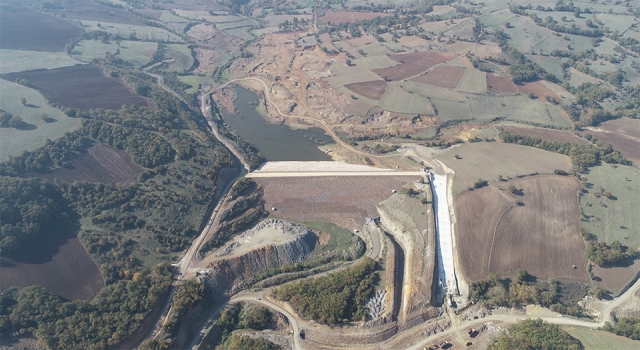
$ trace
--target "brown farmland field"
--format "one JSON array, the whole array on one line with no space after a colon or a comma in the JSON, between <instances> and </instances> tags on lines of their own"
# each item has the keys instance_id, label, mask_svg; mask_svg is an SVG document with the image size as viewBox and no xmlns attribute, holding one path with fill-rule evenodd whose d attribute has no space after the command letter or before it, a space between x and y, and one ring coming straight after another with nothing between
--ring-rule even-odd
<instances>
[{"instance_id":1,"label":"brown farmland field","mask_svg":"<svg viewBox=\"0 0 640 350\"><path fill-rule=\"evenodd\" d=\"M518 92L516 87L512 80L506 77L501 76L489 73L488 72L486 76L487 82L487 90L494 93L514 93Z\"/></svg>"},{"instance_id":2,"label":"brown farmland field","mask_svg":"<svg viewBox=\"0 0 640 350\"><path fill-rule=\"evenodd\" d=\"M256 182L264 188L265 209L273 215L281 218L299 221L330 222L350 230L361 229L366 219L378 216L376 205L391 196L393 189L399 189L408 182L416 180L416 177L396 176L355 176L353 177L311 177L289 178L253 178ZM274 206L277 211L271 211Z\"/></svg>"},{"instance_id":3,"label":"brown farmland field","mask_svg":"<svg viewBox=\"0 0 640 350\"><path fill-rule=\"evenodd\" d=\"M540 175L502 182L496 181L483 188L472 191L467 191L457 196L455 206L457 221L457 243L465 276L469 281L476 281L485 277L489 273L494 273L500 276L514 276L518 269L524 269L540 279L557 278L555 279L590 282L586 271L587 261L584 251L584 243L579 233L579 208L576 194L581 185L575 178L552 175ZM506 190L510 184L523 190L524 195L516 196ZM516 199L525 205L515 205ZM575 263L578 269L571 269Z\"/></svg>"},{"instance_id":4,"label":"brown farmland field","mask_svg":"<svg viewBox=\"0 0 640 350\"><path fill-rule=\"evenodd\" d=\"M33 176L50 180L58 179L60 183L71 183L75 181L84 182L97 182L115 186L124 186L129 185L135 182L144 169L135 163L125 151L116 149L108 145L101 143L97 143L86 151L80 154L74 163L75 167L71 169L57 169L49 173L41 174L32 174Z\"/></svg>"},{"instance_id":5,"label":"brown farmland field","mask_svg":"<svg viewBox=\"0 0 640 350\"><path fill-rule=\"evenodd\" d=\"M0 290L4 290L12 286L24 287L37 284L44 287L50 292L71 300L90 300L105 286L99 270L77 237L64 239L56 244L51 244L31 250L28 258L12 260L6 257L0 258Z\"/></svg>"},{"instance_id":6,"label":"brown farmland field","mask_svg":"<svg viewBox=\"0 0 640 350\"><path fill-rule=\"evenodd\" d=\"M464 69L457 67L445 65L438 67L424 75L412 79L412 81L428 84L444 88L455 89L465 73Z\"/></svg>"},{"instance_id":7,"label":"brown farmland field","mask_svg":"<svg viewBox=\"0 0 640 350\"><path fill-rule=\"evenodd\" d=\"M640 120L630 119L618 119L605 122L593 130L589 130L585 132L591 134L599 140L612 144L613 148L620 152L637 166L640 166Z\"/></svg>"},{"instance_id":8,"label":"brown farmland field","mask_svg":"<svg viewBox=\"0 0 640 350\"><path fill-rule=\"evenodd\" d=\"M549 129L528 127L506 126L501 126L502 130L514 134L539 138L545 140L562 143L568 142L580 145L588 145L592 143L568 131L562 131Z\"/></svg>"},{"instance_id":9,"label":"brown farmland field","mask_svg":"<svg viewBox=\"0 0 640 350\"><path fill-rule=\"evenodd\" d=\"M16 11L0 11L0 49L13 49L43 51L63 51L66 44L83 32L81 28L69 22L41 12L20 9Z\"/></svg>"},{"instance_id":10,"label":"brown farmland field","mask_svg":"<svg viewBox=\"0 0 640 350\"><path fill-rule=\"evenodd\" d=\"M537 98L544 100L545 96L549 96L550 98L554 99L560 103L563 99L558 96L539 82L525 82L527 83L517 84L516 87L520 93L528 95L529 93L533 93Z\"/></svg>"},{"instance_id":11,"label":"brown farmland field","mask_svg":"<svg viewBox=\"0 0 640 350\"><path fill-rule=\"evenodd\" d=\"M148 106L147 101L117 79L104 76L101 69L97 66L91 65L82 65L46 70L37 70L7 74L2 76L5 80L14 81L19 78L29 80L33 87L42 93L50 102L64 107L82 109L99 108L119 110L123 105Z\"/></svg>"},{"instance_id":12,"label":"brown farmland field","mask_svg":"<svg viewBox=\"0 0 640 350\"><path fill-rule=\"evenodd\" d=\"M376 17L383 17L390 16L391 14L372 12L358 12L336 11L326 11L324 16L320 17L321 20L325 22L335 24L339 24L345 22L354 22L362 20L368 20L372 19Z\"/></svg>"},{"instance_id":13,"label":"brown farmland field","mask_svg":"<svg viewBox=\"0 0 640 350\"><path fill-rule=\"evenodd\" d=\"M403 53L393 54L389 56L392 59L402 63L392 67L377 69L372 70L382 77L389 79L392 81L399 81L419 74L438 64L443 63L452 59L456 56L450 53L432 52L419 52L415 53Z\"/></svg>"},{"instance_id":14,"label":"brown farmland field","mask_svg":"<svg viewBox=\"0 0 640 350\"><path fill-rule=\"evenodd\" d=\"M381 98L384 94L387 88L387 82L382 80L373 81L358 83L354 83L345 85L345 87L354 92L366 97L376 100Z\"/></svg>"},{"instance_id":15,"label":"brown farmland field","mask_svg":"<svg viewBox=\"0 0 640 350\"><path fill-rule=\"evenodd\" d=\"M636 259L631 265L625 266L605 268L597 266L593 266L592 271L596 278L597 283L608 290L612 291L615 294L619 294L622 288L634 281L636 276L640 270L640 260Z\"/></svg>"}]
</instances>

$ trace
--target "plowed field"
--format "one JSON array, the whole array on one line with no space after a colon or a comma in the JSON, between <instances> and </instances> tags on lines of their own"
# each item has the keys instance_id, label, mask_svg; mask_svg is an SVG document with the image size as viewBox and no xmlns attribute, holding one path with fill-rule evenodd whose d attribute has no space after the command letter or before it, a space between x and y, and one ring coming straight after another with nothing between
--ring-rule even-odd
<instances>
[{"instance_id":1,"label":"plowed field","mask_svg":"<svg viewBox=\"0 0 640 350\"><path fill-rule=\"evenodd\" d=\"M352 230L362 228L366 218L372 218L378 216L376 205L392 195L392 190L399 190L404 184L417 179L416 177L400 176L379 176L365 177L358 176L354 177L311 177L289 178L254 178L254 180L264 188L265 209L272 215L285 219L300 221L330 222ZM275 212L271 209L275 207Z\"/></svg>"},{"instance_id":2,"label":"plowed field","mask_svg":"<svg viewBox=\"0 0 640 350\"><path fill-rule=\"evenodd\" d=\"M63 241L60 246L53 244L49 244L45 247L40 247L30 252L29 257L22 261L0 258L0 290L4 290L12 286L24 287L37 284L44 287L50 292L71 300L83 299L90 300L105 286L99 270L82 245L76 237Z\"/></svg>"},{"instance_id":3,"label":"plowed field","mask_svg":"<svg viewBox=\"0 0 640 350\"><path fill-rule=\"evenodd\" d=\"M640 165L640 120L628 119L618 119L605 122L594 130L589 130L585 132L591 134L599 140L612 144L613 148L620 152L637 166Z\"/></svg>"},{"instance_id":4,"label":"plowed field","mask_svg":"<svg viewBox=\"0 0 640 350\"><path fill-rule=\"evenodd\" d=\"M452 59L456 56L448 53L434 52L418 52L416 53L403 53L390 55L389 57L401 63L395 66L387 68L375 69L373 71L382 77L394 81L399 81L419 74L438 64L443 63Z\"/></svg>"},{"instance_id":5,"label":"plowed field","mask_svg":"<svg viewBox=\"0 0 640 350\"><path fill-rule=\"evenodd\" d=\"M481 279L491 272L501 276L514 276L518 269L525 269L534 276L543 279L552 278L588 282L589 280L586 270L587 261L584 251L584 243L579 234L579 210L576 193L580 186L579 182L573 178L553 175L543 175L516 179L506 182L494 182L489 186L473 191L466 191L456 197L457 237L458 249L466 278L472 282ZM511 184L523 190L524 195L518 197L505 190ZM523 205L514 204L516 200L522 201ZM575 263L578 269L571 269Z\"/></svg>"},{"instance_id":6,"label":"plowed field","mask_svg":"<svg viewBox=\"0 0 640 350\"><path fill-rule=\"evenodd\" d=\"M58 169L46 174L35 174L36 177L52 180L56 179L63 183L71 183L75 181L86 182L97 182L115 186L122 185L127 185L133 183L144 169L135 163L125 151L116 149L105 144L97 143L85 152L80 154L74 163L75 167L71 169Z\"/></svg>"},{"instance_id":7,"label":"plowed field","mask_svg":"<svg viewBox=\"0 0 640 350\"><path fill-rule=\"evenodd\" d=\"M33 87L42 93L50 102L64 107L84 109L99 108L119 110L123 105L148 106L147 101L116 79L104 76L100 68L93 65L84 65L45 70L36 70L3 75L4 79L11 81L21 78L30 81Z\"/></svg>"},{"instance_id":8,"label":"plowed field","mask_svg":"<svg viewBox=\"0 0 640 350\"><path fill-rule=\"evenodd\" d=\"M71 39L80 35L83 31L80 27L66 21L41 12L26 10L6 11L4 10L0 12L0 48L43 51L63 51L66 45Z\"/></svg>"},{"instance_id":9,"label":"plowed field","mask_svg":"<svg viewBox=\"0 0 640 350\"><path fill-rule=\"evenodd\" d=\"M494 93L514 93L518 92L518 91L514 83L509 78L489 73L488 72L486 76L487 82L487 90Z\"/></svg>"},{"instance_id":10,"label":"plowed field","mask_svg":"<svg viewBox=\"0 0 640 350\"><path fill-rule=\"evenodd\" d=\"M354 92L366 97L376 100L381 98L384 94L387 88L387 82L382 80L378 80L374 81L371 81L359 83L354 83L345 85L345 87Z\"/></svg>"},{"instance_id":11,"label":"plowed field","mask_svg":"<svg viewBox=\"0 0 640 350\"><path fill-rule=\"evenodd\" d=\"M432 71L411 80L417 82L424 83L444 88L455 89L462 78L465 72L462 68L445 65L436 68Z\"/></svg>"},{"instance_id":12,"label":"plowed field","mask_svg":"<svg viewBox=\"0 0 640 350\"><path fill-rule=\"evenodd\" d=\"M544 99L546 95L559 102L563 100L550 90L538 82L527 82L520 84L516 85L516 87L520 93L528 95L528 94L533 93L538 99Z\"/></svg>"}]
</instances>

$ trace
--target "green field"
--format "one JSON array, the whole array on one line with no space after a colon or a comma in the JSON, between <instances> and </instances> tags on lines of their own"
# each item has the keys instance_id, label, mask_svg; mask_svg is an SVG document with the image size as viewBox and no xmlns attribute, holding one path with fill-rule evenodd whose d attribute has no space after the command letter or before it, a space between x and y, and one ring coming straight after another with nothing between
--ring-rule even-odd
<instances>
[{"instance_id":1,"label":"green field","mask_svg":"<svg viewBox=\"0 0 640 350\"><path fill-rule=\"evenodd\" d=\"M434 112L427 98L419 95L410 93L401 88L397 83L392 83L388 86L387 91L379 103L379 107L388 111L399 113L414 114L420 114L433 115Z\"/></svg>"},{"instance_id":2,"label":"green field","mask_svg":"<svg viewBox=\"0 0 640 350\"><path fill-rule=\"evenodd\" d=\"M561 65L560 66L561 61L555 58L550 56L536 55L531 55L529 54L525 56L532 61L538 64L548 72L554 74L559 80L563 81L563 73Z\"/></svg>"},{"instance_id":3,"label":"green field","mask_svg":"<svg viewBox=\"0 0 640 350\"><path fill-rule=\"evenodd\" d=\"M498 142L479 142L463 144L458 147L451 148L444 153L436 157L455 171L453 190L454 195L464 191L480 178L488 181L496 180L500 174L505 178L531 174L537 172L541 174L546 173L552 173L556 169L562 169L569 172L572 167L569 157L562 155L545 151L531 147L514 144L509 144ZM461 158L455 160L456 153Z\"/></svg>"},{"instance_id":4,"label":"green field","mask_svg":"<svg viewBox=\"0 0 640 350\"><path fill-rule=\"evenodd\" d=\"M430 101L435 108L435 114L437 115L441 122L457 119L469 119L472 117L464 95L458 92L412 81L407 81L402 84L403 90L412 92L421 96L428 97Z\"/></svg>"},{"instance_id":5,"label":"green field","mask_svg":"<svg viewBox=\"0 0 640 350\"><path fill-rule=\"evenodd\" d=\"M179 73L188 71L192 66L194 62L194 59L191 54L191 49L185 44L166 44L165 46L164 59L173 59L173 62L166 63L166 66L161 69L170 72L177 72Z\"/></svg>"},{"instance_id":6,"label":"green field","mask_svg":"<svg viewBox=\"0 0 640 350\"><path fill-rule=\"evenodd\" d=\"M170 42L183 42L183 39L178 36L163 29L148 26L117 23L99 21L81 20L82 26L88 31L93 31L102 30L115 35L119 35L124 38L136 38L139 40L161 42L159 41ZM101 27L97 27L99 23Z\"/></svg>"},{"instance_id":7,"label":"green field","mask_svg":"<svg viewBox=\"0 0 640 350\"><path fill-rule=\"evenodd\" d=\"M391 52L384 46L380 43L376 42L366 45L364 45L356 47L356 51L361 50L366 54L366 57L371 56L378 56L390 54Z\"/></svg>"},{"instance_id":8,"label":"green field","mask_svg":"<svg viewBox=\"0 0 640 350\"><path fill-rule=\"evenodd\" d=\"M79 61L88 63L95 59L104 57L107 52L115 55L119 51L116 57L132 63L138 67L142 66L151 61L157 48L157 43L153 42L126 41L103 43L97 40L83 40L74 45L71 56Z\"/></svg>"},{"instance_id":9,"label":"green field","mask_svg":"<svg viewBox=\"0 0 640 350\"><path fill-rule=\"evenodd\" d=\"M504 117L510 120L528 122L533 122L545 125L550 125L568 127L572 126L570 121L564 117L563 112L559 107L546 103L541 102L537 99L531 99L527 96L522 95L508 96L486 96L471 95L467 96L470 109L473 117L480 120L488 120L497 117Z\"/></svg>"},{"instance_id":10,"label":"green field","mask_svg":"<svg viewBox=\"0 0 640 350\"><path fill-rule=\"evenodd\" d=\"M379 76L372 72L368 70L362 70L356 71L350 73L338 74L334 76L325 79L335 88L346 85L351 83L368 82L366 81L382 80Z\"/></svg>"},{"instance_id":11,"label":"green field","mask_svg":"<svg viewBox=\"0 0 640 350\"><path fill-rule=\"evenodd\" d=\"M15 115L22 117L25 122L35 125L35 130L18 130L11 128L0 128L0 161L5 161L9 156L21 154L25 150L31 151L43 145L47 139L54 140L63 136L66 132L74 130L81 126L81 120L69 118L56 108L49 106L43 96L38 92L32 89L0 79L0 108ZM58 121L48 123L42 120L41 115L46 115ZM24 107L20 101L22 97L26 98L28 104Z\"/></svg>"},{"instance_id":12,"label":"green field","mask_svg":"<svg viewBox=\"0 0 640 350\"><path fill-rule=\"evenodd\" d=\"M467 69L464 74L457 87L456 90L464 92L472 93L476 93L478 94L487 92L486 77L486 73L481 71L475 70Z\"/></svg>"},{"instance_id":13,"label":"green field","mask_svg":"<svg viewBox=\"0 0 640 350\"><path fill-rule=\"evenodd\" d=\"M637 231L640 226L640 215L638 215L638 207L640 196L640 178L637 168L626 166L618 166L614 168L610 165L604 165L591 168L586 176L588 193L584 193L580 198L580 206L584 214L593 218L580 224L585 228L598 237L598 240L610 243L616 239L626 245L636 247L640 244L640 236ZM617 199L608 199L604 197L596 198L595 194L599 192L601 188L611 193Z\"/></svg>"},{"instance_id":14,"label":"green field","mask_svg":"<svg viewBox=\"0 0 640 350\"><path fill-rule=\"evenodd\" d=\"M198 77L196 76L189 75L187 76L178 76L179 80L184 83L188 84L192 87L191 88L186 90L185 92L189 94L196 92L197 92L199 85Z\"/></svg>"},{"instance_id":15,"label":"green field","mask_svg":"<svg viewBox=\"0 0 640 350\"><path fill-rule=\"evenodd\" d=\"M71 66L81 63L72 58L65 52L30 51L22 50L0 49L0 73L1 74L25 71L39 69L50 69Z\"/></svg>"},{"instance_id":16,"label":"green field","mask_svg":"<svg viewBox=\"0 0 640 350\"><path fill-rule=\"evenodd\" d=\"M597 19L603 22L604 26L609 28L612 32L618 31L622 33L635 23L634 17L632 16L617 15L600 13L595 15Z\"/></svg>"},{"instance_id":17,"label":"green field","mask_svg":"<svg viewBox=\"0 0 640 350\"><path fill-rule=\"evenodd\" d=\"M570 335L580 340L583 345L585 350L619 349L636 349L640 348L640 342L608 332L599 330L594 330L578 327L563 327Z\"/></svg>"},{"instance_id":18,"label":"green field","mask_svg":"<svg viewBox=\"0 0 640 350\"><path fill-rule=\"evenodd\" d=\"M250 33L251 27L248 26L242 27L227 29L223 31L229 35L239 38L243 40L251 40L255 37Z\"/></svg>"}]
</instances>

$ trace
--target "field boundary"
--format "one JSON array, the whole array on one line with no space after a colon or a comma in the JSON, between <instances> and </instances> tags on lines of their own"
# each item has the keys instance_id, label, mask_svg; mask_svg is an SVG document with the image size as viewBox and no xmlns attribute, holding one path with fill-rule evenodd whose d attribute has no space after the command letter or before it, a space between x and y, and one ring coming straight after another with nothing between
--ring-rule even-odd
<instances>
[{"instance_id":1,"label":"field boundary","mask_svg":"<svg viewBox=\"0 0 640 350\"><path fill-rule=\"evenodd\" d=\"M499 224L503 218L514 206L512 204L501 216L496 223L493 234L491 247L489 253L487 267L487 274L490 270L490 266L493 248L494 246L497 229L498 228Z\"/></svg>"}]
</instances>

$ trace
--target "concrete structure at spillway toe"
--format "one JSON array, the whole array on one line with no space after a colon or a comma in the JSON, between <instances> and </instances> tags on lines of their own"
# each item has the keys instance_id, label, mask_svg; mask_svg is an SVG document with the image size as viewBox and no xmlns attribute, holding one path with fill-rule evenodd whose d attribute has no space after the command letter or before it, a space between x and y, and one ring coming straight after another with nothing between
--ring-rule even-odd
<instances>
[{"instance_id":1,"label":"concrete structure at spillway toe","mask_svg":"<svg viewBox=\"0 0 640 350\"><path fill-rule=\"evenodd\" d=\"M457 279L455 273L452 230L448 201L447 180L447 175L437 175L431 172L431 179L434 202L434 208L436 216L436 248L437 294L436 298L439 302L443 302L446 295L458 295Z\"/></svg>"}]
</instances>

